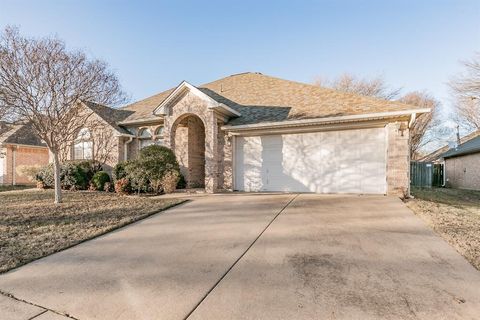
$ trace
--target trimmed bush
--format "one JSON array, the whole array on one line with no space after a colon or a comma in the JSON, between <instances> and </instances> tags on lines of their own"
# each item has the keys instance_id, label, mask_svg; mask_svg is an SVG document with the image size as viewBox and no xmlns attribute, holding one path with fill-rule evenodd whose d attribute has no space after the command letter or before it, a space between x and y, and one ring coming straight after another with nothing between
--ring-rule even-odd
<instances>
[{"instance_id":1,"label":"trimmed bush","mask_svg":"<svg viewBox=\"0 0 480 320\"><path fill-rule=\"evenodd\" d=\"M115 192L119 194L127 194L131 191L130 184L129 180L126 178L121 178L116 181L114 185Z\"/></svg>"},{"instance_id":2,"label":"trimmed bush","mask_svg":"<svg viewBox=\"0 0 480 320\"><path fill-rule=\"evenodd\" d=\"M179 189L185 189L187 185L186 182L184 175L180 172L179 173L179 177L178 182L176 188Z\"/></svg>"},{"instance_id":3,"label":"trimmed bush","mask_svg":"<svg viewBox=\"0 0 480 320\"><path fill-rule=\"evenodd\" d=\"M40 168L35 177L35 179L37 182L37 186L39 186L45 189L46 188L52 188L54 185L54 179L53 164L50 164L41 168Z\"/></svg>"},{"instance_id":4,"label":"trimmed bush","mask_svg":"<svg viewBox=\"0 0 480 320\"><path fill-rule=\"evenodd\" d=\"M85 189L88 185L88 179L86 174L83 168L73 163L66 163L61 166L60 180L63 189ZM53 171L53 165L52 168Z\"/></svg>"},{"instance_id":5,"label":"trimmed bush","mask_svg":"<svg viewBox=\"0 0 480 320\"><path fill-rule=\"evenodd\" d=\"M102 164L97 161L89 160L83 160L81 161L74 161L69 163L73 163L78 167L85 173L85 177L87 181L86 185L90 185L92 179L96 172L103 171Z\"/></svg>"},{"instance_id":6,"label":"trimmed bush","mask_svg":"<svg viewBox=\"0 0 480 320\"><path fill-rule=\"evenodd\" d=\"M177 172L177 180L178 182L179 170L179 166L173 151L167 147L155 145L151 145L142 149L139 154L138 158L134 160L126 162L124 166L124 170L133 190L134 190L138 193L143 192L160 192L162 188L162 180L165 174L172 171ZM116 171L121 173L120 168Z\"/></svg>"},{"instance_id":7,"label":"trimmed bush","mask_svg":"<svg viewBox=\"0 0 480 320\"><path fill-rule=\"evenodd\" d=\"M127 173L125 170L125 168L126 162L119 162L113 167L112 174L113 181L116 181L120 179L125 178L127 177Z\"/></svg>"},{"instance_id":8,"label":"trimmed bush","mask_svg":"<svg viewBox=\"0 0 480 320\"><path fill-rule=\"evenodd\" d=\"M88 181L84 170L80 167L73 163L66 163L61 165L60 172L60 181L62 189L86 189L88 185ZM35 179L37 182L37 186L41 186L43 188L54 188L54 176L53 163L43 167L36 173Z\"/></svg>"},{"instance_id":9,"label":"trimmed bush","mask_svg":"<svg viewBox=\"0 0 480 320\"><path fill-rule=\"evenodd\" d=\"M103 191L105 187L105 184L110 182L110 176L104 171L99 171L95 173L92 178L91 183L95 189L95 190L99 191Z\"/></svg>"}]
</instances>

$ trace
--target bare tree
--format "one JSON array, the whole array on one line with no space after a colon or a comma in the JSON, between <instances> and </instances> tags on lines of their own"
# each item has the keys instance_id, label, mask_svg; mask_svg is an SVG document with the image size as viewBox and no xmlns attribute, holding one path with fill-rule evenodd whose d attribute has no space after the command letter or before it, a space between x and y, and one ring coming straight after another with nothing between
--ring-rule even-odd
<instances>
[{"instance_id":1,"label":"bare tree","mask_svg":"<svg viewBox=\"0 0 480 320\"><path fill-rule=\"evenodd\" d=\"M400 88L393 88L388 85L382 76L378 76L372 79L362 78L346 73L333 80L328 80L320 78L315 81L315 84L320 86L329 87L340 91L358 94L361 95L374 97L386 100L392 100L398 97L402 89Z\"/></svg>"},{"instance_id":2,"label":"bare tree","mask_svg":"<svg viewBox=\"0 0 480 320\"><path fill-rule=\"evenodd\" d=\"M462 64L465 70L450 81L450 86L453 92L458 119L461 124L469 129L480 130L480 53L477 53L474 58L468 61L463 61Z\"/></svg>"},{"instance_id":3,"label":"bare tree","mask_svg":"<svg viewBox=\"0 0 480 320\"><path fill-rule=\"evenodd\" d=\"M420 155L420 150L428 144L436 139L436 130L439 125L437 118L437 115L440 104L440 102L432 96L426 92L420 92L416 91L414 92L408 93L399 99L400 102L414 106L418 108L427 108L431 109L431 112L419 115L410 131L410 154L412 159L417 159Z\"/></svg>"},{"instance_id":4,"label":"bare tree","mask_svg":"<svg viewBox=\"0 0 480 320\"><path fill-rule=\"evenodd\" d=\"M418 157L420 150L435 139L438 127L437 115L440 104L440 102L428 93L419 91L411 92L401 96L401 88L393 88L387 84L384 78L380 76L371 79L361 78L348 74L344 74L332 81L317 80L316 84L320 86L326 86L341 91L388 100L393 100L412 105L419 108L430 108L431 112L419 116L410 132L410 152L412 159Z\"/></svg>"},{"instance_id":5,"label":"bare tree","mask_svg":"<svg viewBox=\"0 0 480 320\"><path fill-rule=\"evenodd\" d=\"M81 101L92 101L100 103L113 105L124 102L126 97L121 89L118 79L105 62L88 58L84 52L67 50L65 43L57 38L45 38L35 39L22 36L16 28L6 27L0 39L0 109L5 110L11 118L24 120L31 122L36 134L46 143L53 158L55 182L55 203L63 202L60 185L60 153L65 146L71 145L79 131L91 116L92 112L85 109Z\"/></svg>"}]
</instances>

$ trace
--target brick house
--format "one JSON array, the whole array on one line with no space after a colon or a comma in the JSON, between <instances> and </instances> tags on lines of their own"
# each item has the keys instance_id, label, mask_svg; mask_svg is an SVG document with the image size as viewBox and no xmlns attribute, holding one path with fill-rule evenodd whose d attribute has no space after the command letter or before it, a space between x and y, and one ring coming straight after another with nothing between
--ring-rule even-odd
<instances>
[{"instance_id":1,"label":"brick house","mask_svg":"<svg viewBox=\"0 0 480 320\"><path fill-rule=\"evenodd\" d=\"M469 135L475 137L467 140L456 147L449 150L441 155L444 162L445 181L447 186L455 188L480 190L480 130Z\"/></svg>"},{"instance_id":2,"label":"brick house","mask_svg":"<svg viewBox=\"0 0 480 320\"><path fill-rule=\"evenodd\" d=\"M48 150L44 143L33 133L33 128L28 124L23 124L11 125L0 121L0 184L33 184L26 177L19 174L17 169L23 165L29 166L36 165L42 166L48 164L49 160L49 155Z\"/></svg>"},{"instance_id":3,"label":"brick house","mask_svg":"<svg viewBox=\"0 0 480 320\"><path fill-rule=\"evenodd\" d=\"M179 86L119 109L115 109L89 102L83 102L86 110L92 111L92 117L79 133L76 141L65 149L64 159L71 160L93 159L101 161L109 168L121 161L134 158L140 149L151 144L161 144L174 149L189 187L203 187L209 192L228 190L253 191L290 191L294 192L403 194L409 191L409 129L416 116L429 111L396 102L380 100L280 79L256 73L242 73L196 87L184 81ZM13 171L20 164L44 164L48 162L48 151L40 141L28 134L28 127L7 129L2 135L1 183L26 183Z\"/></svg>"},{"instance_id":4,"label":"brick house","mask_svg":"<svg viewBox=\"0 0 480 320\"><path fill-rule=\"evenodd\" d=\"M259 73L244 73L230 76L199 86L194 86L184 81L176 87L118 109L114 109L90 103L85 103L108 128L107 136L111 138L110 164L133 158L142 147L152 144L160 144L172 148L176 154L189 187L204 187L207 192L232 191L278 191L336 193L363 193L403 195L409 191L409 129L418 115L430 111L395 102L376 99L267 76ZM86 128L84 133L70 150L70 159L88 158L95 150L95 141L89 141L89 134Z\"/></svg>"}]
</instances>

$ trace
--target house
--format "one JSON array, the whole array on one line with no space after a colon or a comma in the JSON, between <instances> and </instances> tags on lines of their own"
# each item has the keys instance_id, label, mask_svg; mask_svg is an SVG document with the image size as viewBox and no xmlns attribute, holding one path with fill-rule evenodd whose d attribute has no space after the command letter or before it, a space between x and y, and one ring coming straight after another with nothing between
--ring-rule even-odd
<instances>
[{"instance_id":1,"label":"house","mask_svg":"<svg viewBox=\"0 0 480 320\"><path fill-rule=\"evenodd\" d=\"M110 149L111 165L118 161L134 158L141 148L151 144L165 145L173 149L177 156L188 186L205 188L207 192L213 192L237 190L250 192L263 191L382 194L403 195L409 191L409 129L418 115L430 111L397 102L376 99L281 79L257 73L243 73L226 77L197 87L185 81L176 87L118 109L114 109L86 102L86 106L96 114L97 118L109 127L109 135L114 146ZM70 150L70 157L76 159L91 158L96 144L87 128L81 131L77 140Z\"/></svg>"},{"instance_id":2,"label":"house","mask_svg":"<svg viewBox=\"0 0 480 320\"><path fill-rule=\"evenodd\" d=\"M480 190L480 132L475 132L476 137L470 139L454 148L453 148L441 155L444 160L445 176L446 185L450 187L464 189L471 189Z\"/></svg>"},{"instance_id":3,"label":"house","mask_svg":"<svg viewBox=\"0 0 480 320\"><path fill-rule=\"evenodd\" d=\"M18 168L23 165L46 165L49 161L49 153L45 144L33 133L33 129L30 124L9 124L4 122L0 122L0 184L31 184L28 178L19 174Z\"/></svg>"},{"instance_id":4,"label":"house","mask_svg":"<svg viewBox=\"0 0 480 320\"><path fill-rule=\"evenodd\" d=\"M447 144L439 148L428 154L417 160L417 161L422 162L428 162L443 163L443 160L442 155L447 152L450 148L451 147ZM480 136L480 130L471 133L465 136L460 138L458 142L459 145L464 143L478 136Z\"/></svg>"}]
</instances>

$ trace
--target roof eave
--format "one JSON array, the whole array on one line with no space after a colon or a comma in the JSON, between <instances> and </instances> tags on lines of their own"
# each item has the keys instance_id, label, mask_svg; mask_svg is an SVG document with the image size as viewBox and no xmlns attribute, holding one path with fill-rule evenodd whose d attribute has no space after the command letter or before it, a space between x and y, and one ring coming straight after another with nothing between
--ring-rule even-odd
<instances>
[{"instance_id":1,"label":"roof eave","mask_svg":"<svg viewBox=\"0 0 480 320\"><path fill-rule=\"evenodd\" d=\"M263 129L285 128L289 127L325 125L363 121L377 120L388 119L400 119L411 120L413 115L416 114L416 115L430 112L430 109L411 109L413 110L397 111L376 113L356 115L339 116L333 117L320 118L297 120L289 120L274 122L267 122L255 124L239 125L228 125L222 126L223 130L234 132L237 131L243 131Z\"/></svg>"}]
</instances>

